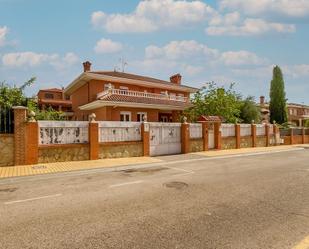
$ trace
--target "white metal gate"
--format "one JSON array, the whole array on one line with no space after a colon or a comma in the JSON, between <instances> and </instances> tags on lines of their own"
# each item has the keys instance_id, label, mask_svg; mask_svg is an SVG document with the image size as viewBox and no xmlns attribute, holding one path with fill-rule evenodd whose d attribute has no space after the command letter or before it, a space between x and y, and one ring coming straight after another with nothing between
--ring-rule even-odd
<instances>
[{"instance_id":1,"label":"white metal gate","mask_svg":"<svg viewBox=\"0 0 309 249\"><path fill-rule=\"evenodd\" d=\"M213 149L215 148L215 144L214 129L214 125L212 124L210 124L208 130L208 149Z\"/></svg>"},{"instance_id":2,"label":"white metal gate","mask_svg":"<svg viewBox=\"0 0 309 249\"><path fill-rule=\"evenodd\" d=\"M153 156L177 154L181 153L181 124L179 123L150 123L150 155Z\"/></svg>"}]
</instances>

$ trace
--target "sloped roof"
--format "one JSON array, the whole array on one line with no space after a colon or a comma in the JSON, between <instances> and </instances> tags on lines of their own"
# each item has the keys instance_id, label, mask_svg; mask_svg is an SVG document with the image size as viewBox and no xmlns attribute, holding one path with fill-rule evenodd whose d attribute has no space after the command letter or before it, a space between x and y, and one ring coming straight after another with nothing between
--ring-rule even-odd
<instances>
[{"instance_id":1,"label":"sloped roof","mask_svg":"<svg viewBox=\"0 0 309 249\"><path fill-rule=\"evenodd\" d=\"M44 91L57 92L63 92L64 90L63 89L55 88L50 88L48 89L41 89L38 91Z\"/></svg>"},{"instance_id":2,"label":"sloped roof","mask_svg":"<svg viewBox=\"0 0 309 249\"><path fill-rule=\"evenodd\" d=\"M104 75L115 77L130 79L137 80L145 81L149 82L158 83L173 84L175 83L171 83L171 82L158 79L150 77L139 75L128 73L113 71L93 71L89 73Z\"/></svg>"},{"instance_id":3,"label":"sloped roof","mask_svg":"<svg viewBox=\"0 0 309 249\"><path fill-rule=\"evenodd\" d=\"M98 80L103 80L113 82L117 82L121 83L128 84L140 85L152 88L174 89L174 90L193 93L199 90L196 88L180 84L171 83L171 82L158 79L150 77L133 74L120 72L110 71L89 71L82 74L78 77L65 88L65 93L70 94L85 84L89 81L93 79Z\"/></svg>"},{"instance_id":4,"label":"sloped roof","mask_svg":"<svg viewBox=\"0 0 309 249\"><path fill-rule=\"evenodd\" d=\"M106 101L122 102L139 103L149 104L158 105L165 105L182 107L186 108L192 106L190 103L179 101L170 100L166 100L150 98L139 97L133 96L119 95L115 94L111 94L99 99Z\"/></svg>"},{"instance_id":5,"label":"sloped roof","mask_svg":"<svg viewBox=\"0 0 309 249\"><path fill-rule=\"evenodd\" d=\"M219 116L206 116L202 115L198 118L198 122L222 122L223 120L224 119Z\"/></svg>"}]
</instances>

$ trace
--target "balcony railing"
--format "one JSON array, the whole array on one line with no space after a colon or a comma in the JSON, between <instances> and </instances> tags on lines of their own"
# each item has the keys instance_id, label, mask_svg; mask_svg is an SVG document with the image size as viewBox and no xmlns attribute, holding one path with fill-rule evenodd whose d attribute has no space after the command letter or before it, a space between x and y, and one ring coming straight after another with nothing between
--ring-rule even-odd
<instances>
[{"instance_id":1,"label":"balcony railing","mask_svg":"<svg viewBox=\"0 0 309 249\"><path fill-rule=\"evenodd\" d=\"M188 102L188 98L187 97L179 96L164 94L160 94L144 92L133 91L129 90L115 89L109 89L107 90L97 94L97 99L101 99L107 96L114 95L128 96L135 97L146 98L151 99L166 100L184 102Z\"/></svg>"}]
</instances>

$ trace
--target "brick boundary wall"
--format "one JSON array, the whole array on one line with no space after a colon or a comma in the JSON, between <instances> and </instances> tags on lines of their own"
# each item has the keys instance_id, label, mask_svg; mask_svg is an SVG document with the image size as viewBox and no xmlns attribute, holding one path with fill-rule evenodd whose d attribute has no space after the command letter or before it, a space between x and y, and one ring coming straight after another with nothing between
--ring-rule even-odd
<instances>
[{"instance_id":1,"label":"brick boundary wall","mask_svg":"<svg viewBox=\"0 0 309 249\"><path fill-rule=\"evenodd\" d=\"M150 156L150 124L144 121L141 125L141 141L102 143L99 142L99 130L98 123L93 120L89 122L89 143L83 144L67 144L45 145L39 145L39 127L37 122L33 118L27 121L27 108L23 107L14 107L14 113L15 117L14 124L14 128L15 134L13 135L14 141L13 151L14 165L28 165L49 162L80 160L95 160L105 158L111 158L123 156ZM274 137L276 140L280 130L274 125L273 135L270 135L270 128L267 124L265 127L265 136L256 136L256 125L252 123L251 130L252 136L240 137L240 124L235 124L235 136L231 137L222 137L221 126L220 122L213 123L214 131L214 138L215 150L226 149L253 147L273 146ZM202 123L202 136L198 139L190 139L190 123L182 123L181 128L181 150L184 154L192 152L205 151L209 150L208 145L209 134L208 129L210 124L206 123ZM288 136L284 137L284 144L298 144L309 143L309 135L308 130L303 129L302 135L293 136L293 130L291 130L292 136Z\"/></svg>"}]
</instances>

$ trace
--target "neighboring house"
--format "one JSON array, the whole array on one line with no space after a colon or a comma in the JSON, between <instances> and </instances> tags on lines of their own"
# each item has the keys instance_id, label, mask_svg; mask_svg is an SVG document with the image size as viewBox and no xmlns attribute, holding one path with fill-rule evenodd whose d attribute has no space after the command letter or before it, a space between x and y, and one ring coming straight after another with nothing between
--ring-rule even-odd
<instances>
[{"instance_id":1,"label":"neighboring house","mask_svg":"<svg viewBox=\"0 0 309 249\"><path fill-rule=\"evenodd\" d=\"M39 109L44 110L49 107L53 108L54 110L63 112L63 115L68 117L73 116L72 107L72 101L70 100L70 96L64 94L64 89L52 88L50 89L43 89L39 91L37 95L38 99L38 105Z\"/></svg>"},{"instance_id":2,"label":"neighboring house","mask_svg":"<svg viewBox=\"0 0 309 249\"><path fill-rule=\"evenodd\" d=\"M309 106L301 104L289 103L287 105L288 122L293 125L295 126L299 126L299 127L303 126L305 121L309 119ZM269 108L269 103L265 102L265 97L261 95L260 100L260 104L262 117L262 121L265 122L269 122L269 115L270 117Z\"/></svg>"},{"instance_id":3,"label":"neighboring house","mask_svg":"<svg viewBox=\"0 0 309 249\"><path fill-rule=\"evenodd\" d=\"M179 121L179 115L185 109L191 106L190 99L190 94L195 93L198 89L181 84L181 75L177 74L171 77L169 82L153 78L121 72L111 71L91 71L91 62L83 62L84 72L65 88L65 94L70 95L72 102L72 106L74 113L73 120L88 120L89 113L96 113L96 120L115 121L142 121L146 115L149 122L175 122Z\"/></svg>"},{"instance_id":4,"label":"neighboring house","mask_svg":"<svg viewBox=\"0 0 309 249\"><path fill-rule=\"evenodd\" d=\"M288 122L296 126L303 126L305 121L309 119L309 106L308 106L301 104L289 103L287 107L288 117Z\"/></svg>"}]
</instances>

